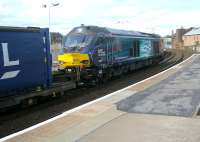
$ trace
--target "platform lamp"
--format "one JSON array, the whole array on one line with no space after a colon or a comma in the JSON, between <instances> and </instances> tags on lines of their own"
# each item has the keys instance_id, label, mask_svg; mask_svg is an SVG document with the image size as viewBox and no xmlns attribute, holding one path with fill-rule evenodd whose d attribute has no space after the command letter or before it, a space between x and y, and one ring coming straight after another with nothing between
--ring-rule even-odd
<instances>
[{"instance_id":1,"label":"platform lamp","mask_svg":"<svg viewBox=\"0 0 200 142\"><path fill-rule=\"evenodd\" d=\"M49 29L49 33L50 47L51 45L51 8L54 7L59 6L59 3L51 3L50 5L44 4L43 3L42 8L48 8L48 17Z\"/></svg>"}]
</instances>

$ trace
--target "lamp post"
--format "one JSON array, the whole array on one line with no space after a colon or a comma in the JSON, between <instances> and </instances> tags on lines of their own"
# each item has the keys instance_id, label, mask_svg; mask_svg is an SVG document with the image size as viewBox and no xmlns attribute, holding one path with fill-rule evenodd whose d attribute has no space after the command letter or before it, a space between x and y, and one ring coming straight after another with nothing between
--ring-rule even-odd
<instances>
[{"instance_id":1,"label":"lamp post","mask_svg":"<svg viewBox=\"0 0 200 142\"><path fill-rule=\"evenodd\" d=\"M49 33L50 47L51 45L51 8L54 7L58 6L60 4L58 3L51 3L50 5L44 4L41 6L44 8L48 8L48 19L49 29Z\"/></svg>"}]
</instances>

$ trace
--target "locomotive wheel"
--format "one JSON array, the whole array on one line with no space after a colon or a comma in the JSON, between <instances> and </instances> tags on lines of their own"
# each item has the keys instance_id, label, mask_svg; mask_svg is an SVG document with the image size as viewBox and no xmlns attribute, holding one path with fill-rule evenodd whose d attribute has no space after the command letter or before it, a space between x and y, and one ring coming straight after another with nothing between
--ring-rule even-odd
<instances>
[{"instance_id":1,"label":"locomotive wheel","mask_svg":"<svg viewBox=\"0 0 200 142\"><path fill-rule=\"evenodd\" d=\"M109 71L108 71L103 75L102 79L102 83L104 83L108 81L112 78L112 73L110 69Z\"/></svg>"},{"instance_id":2,"label":"locomotive wheel","mask_svg":"<svg viewBox=\"0 0 200 142\"><path fill-rule=\"evenodd\" d=\"M26 99L21 102L21 107L24 108L37 104L38 99L36 97L34 98L30 98Z\"/></svg>"}]
</instances>

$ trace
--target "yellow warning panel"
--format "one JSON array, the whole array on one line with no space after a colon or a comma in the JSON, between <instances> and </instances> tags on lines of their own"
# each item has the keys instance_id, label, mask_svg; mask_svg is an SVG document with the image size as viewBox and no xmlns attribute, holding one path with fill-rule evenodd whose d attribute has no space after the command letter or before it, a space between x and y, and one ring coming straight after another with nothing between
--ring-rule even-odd
<instances>
[{"instance_id":1,"label":"yellow warning panel","mask_svg":"<svg viewBox=\"0 0 200 142\"><path fill-rule=\"evenodd\" d=\"M76 67L85 68L83 67L88 67L90 66L90 62L88 54L74 53L64 53L66 54L58 55L59 67L59 69L63 70L64 69Z\"/></svg>"}]
</instances>

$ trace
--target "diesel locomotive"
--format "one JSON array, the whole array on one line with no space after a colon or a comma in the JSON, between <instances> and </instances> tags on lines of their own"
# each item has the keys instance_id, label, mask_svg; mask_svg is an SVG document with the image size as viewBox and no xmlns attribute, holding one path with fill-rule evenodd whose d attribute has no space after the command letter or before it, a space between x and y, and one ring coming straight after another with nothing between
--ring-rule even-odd
<instances>
[{"instance_id":1,"label":"diesel locomotive","mask_svg":"<svg viewBox=\"0 0 200 142\"><path fill-rule=\"evenodd\" d=\"M75 28L64 37L64 53L58 56L59 66L59 72L53 75L52 68L52 56L50 50L49 32L48 28L26 27L0 27L0 104L0 109L19 104L28 104L28 105L36 103L39 98L49 96L54 96L58 94L65 94L66 90L75 88L80 84L94 84L108 80L114 76L118 76L124 73L138 69L158 62L162 54L162 44L160 36L153 34L144 33L140 32L119 30L108 28L93 26L81 26Z\"/></svg>"},{"instance_id":2,"label":"diesel locomotive","mask_svg":"<svg viewBox=\"0 0 200 142\"><path fill-rule=\"evenodd\" d=\"M63 44L64 46L64 54L58 56L59 66L59 70L77 79L78 82L90 83L93 82L93 83L101 80L107 80L114 76L117 76L127 72L135 70L158 62L162 54L162 43L161 38L159 35L140 32L134 31L128 31L109 28L93 26L87 26L81 25L80 27L76 27L70 32L65 36Z\"/></svg>"}]
</instances>

